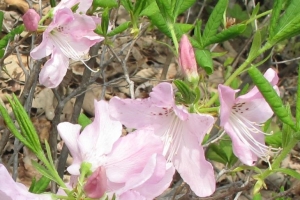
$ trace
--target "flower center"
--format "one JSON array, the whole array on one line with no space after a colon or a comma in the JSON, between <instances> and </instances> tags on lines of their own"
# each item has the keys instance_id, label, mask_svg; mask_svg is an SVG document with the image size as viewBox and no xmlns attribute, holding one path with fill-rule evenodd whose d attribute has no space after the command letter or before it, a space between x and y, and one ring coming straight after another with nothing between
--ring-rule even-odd
<instances>
[{"instance_id":1,"label":"flower center","mask_svg":"<svg viewBox=\"0 0 300 200\"><path fill-rule=\"evenodd\" d=\"M82 59L83 55L79 55L79 53L74 49L70 43L69 44L68 38L64 33L60 33L63 31L63 27L61 26L60 26L56 29L52 30L49 36L55 45L57 47L58 47L65 56L75 61L80 61L91 71L95 73L98 71L93 70L86 64L84 59L83 58Z\"/></svg>"},{"instance_id":2,"label":"flower center","mask_svg":"<svg viewBox=\"0 0 300 200\"><path fill-rule=\"evenodd\" d=\"M163 155L165 156L168 162L171 162L173 158L177 153L183 138L182 137L182 133L183 125L182 120L179 119L173 111L169 114L173 116L170 116L170 118L172 118L167 126L167 127L162 136L162 138L164 145Z\"/></svg>"},{"instance_id":3,"label":"flower center","mask_svg":"<svg viewBox=\"0 0 300 200\"><path fill-rule=\"evenodd\" d=\"M269 163L270 155L272 153L278 153L279 149L267 146L264 144L260 142L258 138L263 137L260 135L270 135L274 133L266 133L262 131L260 127L263 125L255 122L251 121L246 118L241 114L239 114L243 112L239 112L234 109L231 115L230 116L230 123L232 128L237 135L240 140L248 147L249 147L252 152L265 161Z\"/></svg>"}]
</instances>

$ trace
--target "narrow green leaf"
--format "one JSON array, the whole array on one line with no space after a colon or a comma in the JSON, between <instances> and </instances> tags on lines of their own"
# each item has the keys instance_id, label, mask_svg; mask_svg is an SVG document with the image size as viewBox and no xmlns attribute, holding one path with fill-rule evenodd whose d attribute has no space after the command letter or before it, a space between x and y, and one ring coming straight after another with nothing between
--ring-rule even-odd
<instances>
[{"instance_id":1,"label":"narrow green leaf","mask_svg":"<svg viewBox=\"0 0 300 200\"><path fill-rule=\"evenodd\" d=\"M4 49L0 49L0 59L4 56L5 50Z\"/></svg>"},{"instance_id":2,"label":"narrow green leaf","mask_svg":"<svg viewBox=\"0 0 300 200\"><path fill-rule=\"evenodd\" d=\"M93 7L96 7L109 8L117 7L118 5L117 1L115 0L93 0Z\"/></svg>"},{"instance_id":3,"label":"narrow green leaf","mask_svg":"<svg viewBox=\"0 0 300 200\"><path fill-rule=\"evenodd\" d=\"M101 21L101 27L103 35L104 36L108 35L107 34L108 27L109 23L109 10L110 10L109 8L105 8L102 14Z\"/></svg>"},{"instance_id":4,"label":"narrow green leaf","mask_svg":"<svg viewBox=\"0 0 300 200\"><path fill-rule=\"evenodd\" d=\"M42 176L36 183L35 177L29 189L29 190L31 193L40 194L46 191L47 188L50 182L50 179L44 176Z\"/></svg>"},{"instance_id":5,"label":"narrow green leaf","mask_svg":"<svg viewBox=\"0 0 300 200\"><path fill-rule=\"evenodd\" d=\"M49 163L52 163L50 164L54 163L52 158L51 151L50 147L47 141L48 140L45 140L45 144L47 156Z\"/></svg>"},{"instance_id":6,"label":"narrow green leaf","mask_svg":"<svg viewBox=\"0 0 300 200\"><path fill-rule=\"evenodd\" d=\"M4 18L4 14L3 11L0 10L0 31L2 31L2 26Z\"/></svg>"},{"instance_id":7,"label":"narrow green leaf","mask_svg":"<svg viewBox=\"0 0 300 200\"><path fill-rule=\"evenodd\" d=\"M244 24L237 24L232 26L227 29L225 29L219 33L217 34L212 35L207 39L203 42L203 48L211 44L218 43L228 40L237 36L241 34L246 30L247 26Z\"/></svg>"},{"instance_id":8,"label":"narrow green leaf","mask_svg":"<svg viewBox=\"0 0 300 200\"><path fill-rule=\"evenodd\" d=\"M275 31L277 28L277 26L278 22L282 7L282 4L283 0L274 0L272 11L272 12L270 23L269 32L269 37L271 38L275 35Z\"/></svg>"},{"instance_id":9,"label":"narrow green leaf","mask_svg":"<svg viewBox=\"0 0 300 200\"><path fill-rule=\"evenodd\" d=\"M121 0L121 3L128 12L132 12L133 11L133 7L132 2L131 0Z\"/></svg>"},{"instance_id":10,"label":"narrow green leaf","mask_svg":"<svg viewBox=\"0 0 300 200\"><path fill-rule=\"evenodd\" d=\"M0 102L0 112L2 117L4 121L6 126L16 138L20 140L24 145L28 147L32 150L32 148L29 144L24 136L19 132L10 116L5 107Z\"/></svg>"},{"instance_id":11,"label":"narrow green leaf","mask_svg":"<svg viewBox=\"0 0 300 200\"><path fill-rule=\"evenodd\" d=\"M254 184L253 193L254 195L258 193L259 193L259 192L265 184L263 180L262 179L258 179L255 185Z\"/></svg>"},{"instance_id":12,"label":"narrow green leaf","mask_svg":"<svg viewBox=\"0 0 300 200\"><path fill-rule=\"evenodd\" d=\"M24 29L24 25L20 25L13 29L0 40L0 49L5 48L7 45L9 40L14 38L15 35L20 34L22 33Z\"/></svg>"},{"instance_id":13,"label":"narrow green leaf","mask_svg":"<svg viewBox=\"0 0 300 200\"><path fill-rule=\"evenodd\" d=\"M257 53L257 52L261 47L261 34L259 30L255 33L252 43L252 46L251 46L249 54L248 59L252 60L252 57L255 57Z\"/></svg>"},{"instance_id":14,"label":"narrow green leaf","mask_svg":"<svg viewBox=\"0 0 300 200\"><path fill-rule=\"evenodd\" d=\"M92 123L91 119L90 119L84 114L82 112L79 116L78 120L78 124L82 126L83 129L88 125Z\"/></svg>"},{"instance_id":15,"label":"narrow green leaf","mask_svg":"<svg viewBox=\"0 0 300 200\"><path fill-rule=\"evenodd\" d=\"M128 22L125 22L121 24L117 27L108 33L107 36L111 37L120 33L121 33L127 29L129 29L127 28L131 25L131 21L126 21Z\"/></svg>"},{"instance_id":16,"label":"narrow green leaf","mask_svg":"<svg viewBox=\"0 0 300 200\"><path fill-rule=\"evenodd\" d=\"M210 75L213 71L213 62L210 51L205 49L205 50L196 49L195 54L196 60L199 66L205 70L207 74L209 74Z\"/></svg>"},{"instance_id":17,"label":"narrow green leaf","mask_svg":"<svg viewBox=\"0 0 300 200\"><path fill-rule=\"evenodd\" d=\"M223 19L223 15L226 9L228 4L228 0L219 0L217 4L213 10L206 24L203 34L203 38L204 44L208 42L205 42L208 40L216 34L220 25L221 25Z\"/></svg>"},{"instance_id":18,"label":"narrow green leaf","mask_svg":"<svg viewBox=\"0 0 300 200\"><path fill-rule=\"evenodd\" d=\"M44 176L49 179L53 181L55 181L55 179L52 175L50 171L48 171L45 167L41 165L37 162L33 160L31 160L33 166Z\"/></svg>"},{"instance_id":19,"label":"narrow green leaf","mask_svg":"<svg viewBox=\"0 0 300 200\"><path fill-rule=\"evenodd\" d=\"M300 130L300 74L299 76L300 70L300 62L298 65L298 78L297 89L297 93L296 108L296 116L297 130Z\"/></svg>"},{"instance_id":20,"label":"narrow green leaf","mask_svg":"<svg viewBox=\"0 0 300 200\"><path fill-rule=\"evenodd\" d=\"M142 11L146 8L147 2L146 0L137 0L134 6L133 13L133 15L137 18Z\"/></svg>"},{"instance_id":21,"label":"narrow green leaf","mask_svg":"<svg viewBox=\"0 0 300 200\"><path fill-rule=\"evenodd\" d=\"M56 5L56 0L50 0L51 9L52 7L53 9Z\"/></svg>"},{"instance_id":22,"label":"narrow green leaf","mask_svg":"<svg viewBox=\"0 0 300 200\"><path fill-rule=\"evenodd\" d=\"M173 82L177 88L179 92L181 95L183 102L183 103L188 104L190 104L194 102L197 97L195 93L193 92L188 84L181 80L174 80Z\"/></svg>"},{"instance_id":23,"label":"narrow green leaf","mask_svg":"<svg viewBox=\"0 0 300 200\"><path fill-rule=\"evenodd\" d=\"M181 8L185 0L171 0L171 2L174 2L172 6L173 10L174 8L173 13L173 18L174 16L175 20L180 13L178 12L180 12L180 8Z\"/></svg>"},{"instance_id":24,"label":"narrow green leaf","mask_svg":"<svg viewBox=\"0 0 300 200\"><path fill-rule=\"evenodd\" d=\"M300 180L300 174L294 170L293 169L283 168L276 168L278 169L274 169L271 171L279 172L289 175L299 180Z\"/></svg>"},{"instance_id":25,"label":"narrow green leaf","mask_svg":"<svg viewBox=\"0 0 300 200\"><path fill-rule=\"evenodd\" d=\"M250 77L268 103L274 112L282 122L294 127L295 125L291 117L286 110L286 109L283 104L281 99L273 88L273 86L265 78L257 68L251 67L248 71Z\"/></svg>"},{"instance_id":26,"label":"narrow green leaf","mask_svg":"<svg viewBox=\"0 0 300 200\"><path fill-rule=\"evenodd\" d=\"M200 20L199 19L196 23L194 31L195 38L200 46L199 48L202 47L200 48L204 48L202 37L201 30L202 25L202 21ZM196 47L195 45L194 47Z\"/></svg>"}]
</instances>

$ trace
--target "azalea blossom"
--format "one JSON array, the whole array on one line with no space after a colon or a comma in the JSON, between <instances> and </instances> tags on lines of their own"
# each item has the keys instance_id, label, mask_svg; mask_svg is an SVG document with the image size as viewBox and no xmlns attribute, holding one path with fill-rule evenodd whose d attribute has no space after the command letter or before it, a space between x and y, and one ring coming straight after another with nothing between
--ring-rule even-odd
<instances>
[{"instance_id":1,"label":"azalea blossom","mask_svg":"<svg viewBox=\"0 0 300 200\"><path fill-rule=\"evenodd\" d=\"M265 145L264 139L266 134L261 129L261 125L273 115L273 111L257 88L256 86L246 94L236 98L235 95L239 91L223 85L219 85L218 88L220 99L220 123L222 127L224 127L225 132L231 137L233 144L233 152L245 165L254 165L258 158L258 157L268 161L270 151L276 150ZM275 71L269 68L264 75L266 79L270 82L274 89L279 93L278 87L276 85L278 82L278 77Z\"/></svg>"},{"instance_id":2,"label":"azalea blossom","mask_svg":"<svg viewBox=\"0 0 300 200\"><path fill-rule=\"evenodd\" d=\"M84 13L84 15L91 6L93 1L94 0L61 0L57 5L54 10L54 12L55 12L60 9L65 8L70 8L70 9L77 4L78 4L78 8L77 8L76 12L80 14L80 13Z\"/></svg>"},{"instance_id":3,"label":"azalea blossom","mask_svg":"<svg viewBox=\"0 0 300 200\"><path fill-rule=\"evenodd\" d=\"M26 12L22 17L26 30L31 31L36 31L38 27L38 24L40 19L40 15L33 9L28 9L28 11L26 11Z\"/></svg>"},{"instance_id":4,"label":"azalea blossom","mask_svg":"<svg viewBox=\"0 0 300 200\"><path fill-rule=\"evenodd\" d=\"M87 54L91 46L104 39L92 31L97 27L92 17L85 15L75 14L68 8L64 8L57 11L54 16L53 20L43 34L43 39L40 45L33 49L30 54L32 58L37 60L52 54L50 59L45 63L40 73L39 78L40 83L50 88L57 87L63 79L67 71L69 64L69 59L72 59L76 61L80 61L87 67L84 61L83 56Z\"/></svg>"},{"instance_id":5,"label":"azalea blossom","mask_svg":"<svg viewBox=\"0 0 300 200\"><path fill-rule=\"evenodd\" d=\"M29 192L27 187L24 185L20 183L15 182L10 175L4 165L0 164L0 194L1 200L47 200L51 200L52 198L50 194L34 194Z\"/></svg>"},{"instance_id":6,"label":"azalea blossom","mask_svg":"<svg viewBox=\"0 0 300 200\"><path fill-rule=\"evenodd\" d=\"M121 99L117 97L113 97L109 103L110 105L111 115L114 119L119 120L127 127L139 130L152 130L155 134L161 138L164 143L163 155L167 158L168 162L172 163L183 179L197 195L202 197L211 195L215 189L215 181L213 167L205 158L203 147L201 147L201 143L206 133L211 129L215 119L212 116L204 114L189 113L185 107L176 105L174 99L173 88L170 83L161 83L153 88L149 98L145 99L138 99L134 100L130 99Z\"/></svg>"},{"instance_id":7,"label":"azalea blossom","mask_svg":"<svg viewBox=\"0 0 300 200\"><path fill-rule=\"evenodd\" d=\"M181 39L180 41L179 48L179 63L181 67L182 71L189 82L193 82L197 84L199 80L199 77L197 69L197 63L196 63L194 51L192 46L187 35L184 34Z\"/></svg>"},{"instance_id":8,"label":"azalea blossom","mask_svg":"<svg viewBox=\"0 0 300 200\"><path fill-rule=\"evenodd\" d=\"M161 194L170 184L174 173L174 169L171 165L167 164L165 159L160 153L164 147L161 140L149 131L136 131L120 138L122 131L122 126L120 122L110 118L109 113L108 103L104 101L95 102L95 120L80 133L81 126L72 124L67 122L60 123L58 126L58 132L68 147L73 158L73 163L67 169L70 174L75 175L79 175L80 166L83 162L92 163L91 169L93 173L88 179L84 188L87 195L92 198L98 198L102 197L104 192L108 194L116 194L121 200L123 196L134 195L139 195L146 199L152 199Z\"/></svg>"}]
</instances>

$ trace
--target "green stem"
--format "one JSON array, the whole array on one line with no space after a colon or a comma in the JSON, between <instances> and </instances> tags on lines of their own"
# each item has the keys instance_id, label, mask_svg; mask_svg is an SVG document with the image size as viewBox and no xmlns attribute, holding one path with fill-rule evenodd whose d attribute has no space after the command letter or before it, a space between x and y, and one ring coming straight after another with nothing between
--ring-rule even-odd
<instances>
[{"instance_id":1,"label":"green stem","mask_svg":"<svg viewBox=\"0 0 300 200\"><path fill-rule=\"evenodd\" d=\"M291 151L298 142L300 140L298 140L294 138L295 139L292 139L290 143L283 149L279 155L279 156L276 157L271 166L273 170L274 169L278 169L279 168L281 163ZM269 176L272 172L272 170L268 170L264 171L261 175L262 179L264 179Z\"/></svg>"},{"instance_id":2,"label":"green stem","mask_svg":"<svg viewBox=\"0 0 300 200\"><path fill-rule=\"evenodd\" d=\"M273 12L271 11L273 10L269 10L267 11L266 11L260 14L255 16L256 17L250 18L247 22L246 20L246 24L248 24L255 20L260 18L261 17L265 16Z\"/></svg>"},{"instance_id":3,"label":"green stem","mask_svg":"<svg viewBox=\"0 0 300 200\"><path fill-rule=\"evenodd\" d=\"M176 53L177 56L178 54L178 48L179 50L178 41L175 33L174 26L172 23L167 23L169 30L171 34L172 39L175 47Z\"/></svg>"},{"instance_id":4,"label":"green stem","mask_svg":"<svg viewBox=\"0 0 300 200\"><path fill-rule=\"evenodd\" d=\"M300 63L298 67L299 68L298 71L298 81L297 85L298 83L297 93L296 108L296 122L297 130L299 130L300 126L300 75L299 77L300 69Z\"/></svg>"},{"instance_id":5,"label":"green stem","mask_svg":"<svg viewBox=\"0 0 300 200\"><path fill-rule=\"evenodd\" d=\"M267 50L269 49L273 46L272 44L267 42L256 54L251 57L248 57L242 65L236 70L234 72L227 80L224 84L224 85L228 85L227 86L231 84L233 80L243 72L249 64L251 64L256 58ZM214 104L217 99L219 95L218 93L215 93L210 100L206 103L204 107L209 107Z\"/></svg>"},{"instance_id":6,"label":"green stem","mask_svg":"<svg viewBox=\"0 0 300 200\"><path fill-rule=\"evenodd\" d=\"M211 107L209 108L202 108L198 109L198 112L203 113L214 112L218 112L220 108L218 107Z\"/></svg>"}]
</instances>

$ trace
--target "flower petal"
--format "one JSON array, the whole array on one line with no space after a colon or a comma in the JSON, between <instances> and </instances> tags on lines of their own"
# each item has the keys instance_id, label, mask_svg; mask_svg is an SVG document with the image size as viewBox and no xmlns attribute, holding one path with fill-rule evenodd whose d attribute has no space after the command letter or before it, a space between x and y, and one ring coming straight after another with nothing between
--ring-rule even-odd
<instances>
[{"instance_id":1,"label":"flower petal","mask_svg":"<svg viewBox=\"0 0 300 200\"><path fill-rule=\"evenodd\" d=\"M215 180L213 168L211 164L207 161L206 161L203 148L200 145L196 136L192 134L188 134L189 130L185 126L185 130L181 131L183 132L182 136L182 140L178 149L177 154L174 155L172 161L176 169L183 179L190 187L197 196L202 197L208 196L212 194L215 190Z\"/></svg>"},{"instance_id":2,"label":"flower petal","mask_svg":"<svg viewBox=\"0 0 300 200\"><path fill-rule=\"evenodd\" d=\"M50 59L46 62L39 75L39 82L45 86L49 88L54 88L58 86L61 82L66 74L69 63L69 59L58 49L55 48L52 54Z\"/></svg>"},{"instance_id":3,"label":"flower petal","mask_svg":"<svg viewBox=\"0 0 300 200\"><path fill-rule=\"evenodd\" d=\"M28 190L24 184L18 183L14 182L14 181L8 172L4 165L0 164L0 194L1 200L30 200L28 199L37 200L52 200L51 195L47 194L35 194L28 192Z\"/></svg>"},{"instance_id":4,"label":"flower petal","mask_svg":"<svg viewBox=\"0 0 300 200\"><path fill-rule=\"evenodd\" d=\"M63 122L59 124L58 124L57 128L59 134L67 146L73 158L73 163L68 168L68 172L73 175L79 175L80 173L79 171L82 160L83 161L79 148L78 143L78 139L80 132L81 126L77 124L75 125L68 122Z\"/></svg>"},{"instance_id":5,"label":"flower petal","mask_svg":"<svg viewBox=\"0 0 300 200\"><path fill-rule=\"evenodd\" d=\"M236 132L240 130L233 130L233 127L228 123L227 122L224 126L224 128L226 132L230 137L232 141L233 149L234 154L245 164L251 166L253 166L257 160L257 156L251 151L250 147L245 144L245 143L241 141L237 134L239 134Z\"/></svg>"},{"instance_id":6,"label":"flower petal","mask_svg":"<svg viewBox=\"0 0 300 200\"><path fill-rule=\"evenodd\" d=\"M92 163L92 169L95 169L102 165L103 160L101 160L101 156L103 156L111 152L114 143L118 140L122 133L122 125L121 123L110 118L109 113L109 109L108 104L105 100L98 101L94 100L95 110L95 118L93 122L84 129L79 137L78 141L80 150L86 162Z\"/></svg>"},{"instance_id":7,"label":"flower petal","mask_svg":"<svg viewBox=\"0 0 300 200\"><path fill-rule=\"evenodd\" d=\"M106 166L106 170L109 181L117 183L124 183L131 177L135 174L141 172L148 161L150 156L155 153L161 153L163 149L163 145L161 139L154 135L152 131L140 130L141 131L136 131L129 134L124 137L121 137L114 145L113 149L111 153L107 155L108 158Z\"/></svg>"},{"instance_id":8,"label":"flower petal","mask_svg":"<svg viewBox=\"0 0 300 200\"><path fill-rule=\"evenodd\" d=\"M169 113L168 109L154 106L148 99L138 99L134 100L130 99L121 99L118 97L114 97L109 101L110 110L111 110L110 114L114 119L118 120L128 128L137 128L135 129L144 128L149 128L154 129L166 123L169 119Z\"/></svg>"},{"instance_id":9,"label":"flower petal","mask_svg":"<svg viewBox=\"0 0 300 200\"><path fill-rule=\"evenodd\" d=\"M53 52L54 46L51 40L50 38L49 40L49 34L48 32L44 32L42 41L39 46L35 47L30 53L30 55L33 59L37 60L45 57L49 55Z\"/></svg>"},{"instance_id":10,"label":"flower petal","mask_svg":"<svg viewBox=\"0 0 300 200\"><path fill-rule=\"evenodd\" d=\"M88 177L87 181L84 187L84 190L88 197L93 198L100 198L105 194L107 187L107 180L106 176L105 169L104 167L99 167L92 175Z\"/></svg>"},{"instance_id":11,"label":"flower petal","mask_svg":"<svg viewBox=\"0 0 300 200\"><path fill-rule=\"evenodd\" d=\"M149 99L152 103L154 105L158 107L170 108L174 106L175 104L173 89L172 84L165 82L159 84L154 87L152 92L149 94L150 98Z\"/></svg>"},{"instance_id":12,"label":"flower petal","mask_svg":"<svg viewBox=\"0 0 300 200\"><path fill-rule=\"evenodd\" d=\"M227 86L219 84L218 87L219 96L220 100L221 107L220 108L220 125L223 126L229 119L230 115L232 111L232 107L234 106L235 102L235 95L237 91L238 90L233 90L233 89Z\"/></svg>"}]
</instances>

